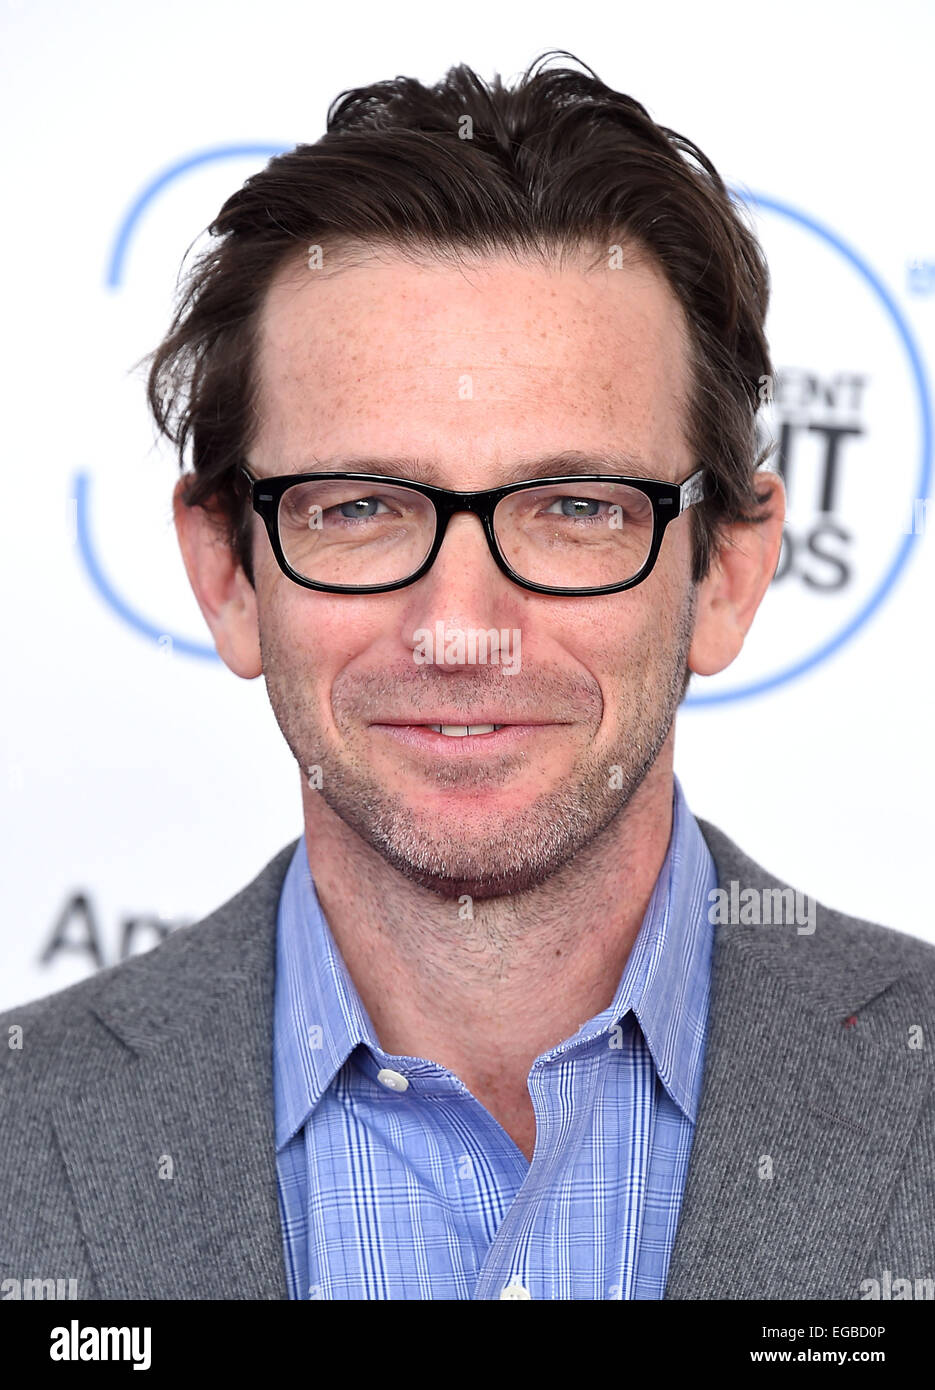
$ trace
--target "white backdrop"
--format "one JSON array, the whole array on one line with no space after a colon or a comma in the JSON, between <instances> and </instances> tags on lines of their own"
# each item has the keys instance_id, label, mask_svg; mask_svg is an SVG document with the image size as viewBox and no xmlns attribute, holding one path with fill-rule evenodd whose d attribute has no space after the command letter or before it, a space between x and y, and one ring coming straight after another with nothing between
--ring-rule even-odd
<instances>
[{"instance_id":1,"label":"white backdrop","mask_svg":"<svg viewBox=\"0 0 935 1390\"><path fill-rule=\"evenodd\" d=\"M932 363L935 359L935 197L932 178L934 7L919 2L875 3L566 6L543 1L523 12L499 4L318 7L279 0L262 4L165 0L158 7L121 0L7 0L0 10L4 163L3 522L2 918L0 928L0 1008L48 993L157 940L159 931L203 915L245 884L302 827L298 774L275 723L262 681L238 681L208 649L211 638L189 589L170 518L175 465L167 448L155 448L136 362L165 332L181 257L227 196L274 152L321 135L328 102L342 89L402 73L435 82L456 61L513 78L546 48L567 48L704 150L753 209L775 280L769 333L780 378L770 423L785 437L790 506L787 550L741 657L723 676L695 682L679 719L676 765L693 811L719 825L769 869L833 906L935 940L928 874L932 855L934 506L912 505L930 492Z\"/></svg>"}]
</instances>

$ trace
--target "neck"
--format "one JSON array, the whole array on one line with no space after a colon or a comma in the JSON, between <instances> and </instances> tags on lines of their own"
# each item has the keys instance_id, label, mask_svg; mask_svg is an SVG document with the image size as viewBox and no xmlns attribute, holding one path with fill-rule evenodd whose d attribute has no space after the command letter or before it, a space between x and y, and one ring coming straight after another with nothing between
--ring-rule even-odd
<instances>
[{"instance_id":1,"label":"neck","mask_svg":"<svg viewBox=\"0 0 935 1390\"><path fill-rule=\"evenodd\" d=\"M355 834L321 799L305 791L305 837L309 863L321 906L384 1052L428 1059L453 1071L475 1096L491 1106L528 1103L527 1076L535 1057L574 1034L585 1021L610 1005L639 929L667 851L671 830L672 758L661 767L659 759L627 806L591 843L545 883L521 894L474 902L470 912L407 879Z\"/></svg>"}]
</instances>

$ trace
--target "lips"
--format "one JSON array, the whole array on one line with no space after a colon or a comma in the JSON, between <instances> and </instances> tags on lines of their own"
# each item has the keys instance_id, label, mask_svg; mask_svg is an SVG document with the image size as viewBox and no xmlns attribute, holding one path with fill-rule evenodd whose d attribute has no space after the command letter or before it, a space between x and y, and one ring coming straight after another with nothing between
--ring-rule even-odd
<instances>
[{"instance_id":1,"label":"lips","mask_svg":"<svg viewBox=\"0 0 935 1390\"><path fill-rule=\"evenodd\" d=\"M372 722L381 726L427 728L438 730L469 728L476 731L485 728L513 725L533 726L557 722L550 720L544 720L535 716L528 717L521 714L504 714L503 712L481 711L465 718L464 711L439 713L417 719L413 716L394 718L382 718Z\"/></svg>"},{"instance_id":2,"label":"lips","mask_svg":"<svg viewBox=\"0 0 935 1390\"><path fill-rule=\"evenodd\" d=\"M470 724L450 722L425 723L403 722L381 722L370 725L373 730L411 748L437 756L470 756L476 753L511 749L555 726L549 723L537 722L508 722L476 720Z\"/></svg>"}]
</instances>

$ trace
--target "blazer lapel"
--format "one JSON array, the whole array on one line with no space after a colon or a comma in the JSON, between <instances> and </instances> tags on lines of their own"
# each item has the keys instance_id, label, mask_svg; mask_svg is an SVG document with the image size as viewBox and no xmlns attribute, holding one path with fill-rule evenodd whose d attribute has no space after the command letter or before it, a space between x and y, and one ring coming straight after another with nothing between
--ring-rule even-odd
<instances>
[{"instance_id":1,"label":"blazer lapel","mask_svg":"<svg viewBox=\"0 0 935 1390\"><path fill-rule=\"evenodd\" d=\"M104 975L87 1023L87 1037L70 1038L68 1068L72 1081L53 1121L100 1297L107 1299L279 1299L288 1297L278 1202L273 1124L272 1033L276 917L279 893L295 843L286 847L248 887L204 921L176 932L158 949Z\"/></svg>"},{"instance_id":2,"label":"blazer lapel","mask_svg":"<svg viewBox=\"0 0 935 1390\"><path fill-rule=\"evenodd\" d=\"M665 1292L668 1299L749 1299L858 1298L860 1281L871 1273L869 1256L931 1077L906 1044L908 1022L895 1002L898 966L867 949L859 936L842 943L833 913L818 906L815 932L801 935L795 926L720 924L715 935L709 1027L702 1092L681 1214ZM783 887L713 827L699 822L716 862L720 886Z\"/></svg>"}]
</instances>

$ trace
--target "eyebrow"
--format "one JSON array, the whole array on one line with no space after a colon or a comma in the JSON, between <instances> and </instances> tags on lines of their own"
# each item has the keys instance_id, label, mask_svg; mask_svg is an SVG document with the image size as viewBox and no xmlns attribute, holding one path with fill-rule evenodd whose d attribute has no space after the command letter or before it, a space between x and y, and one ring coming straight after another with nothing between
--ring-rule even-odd
<instances>
[{"instance_id":1,"label":"eyebrow","mask_svg":"<svg viewBox=\"0 0 935 1390\"><path fill-rule=\"evenodd\" d=\"M596 452L566 451L519 461L497 470L498 480L490 486L500 486L540 477L601 473L646 478L658 478L660 470L634 454L616 449L609 449ZM451 480L442 476L444 471L436 462L418 457L398 457L348 456L341 455L305 462L300 467L289 470L299 473L334 472L371 473L410 479L441 487L451 486Z\"/></svg>"}]
</instances>

